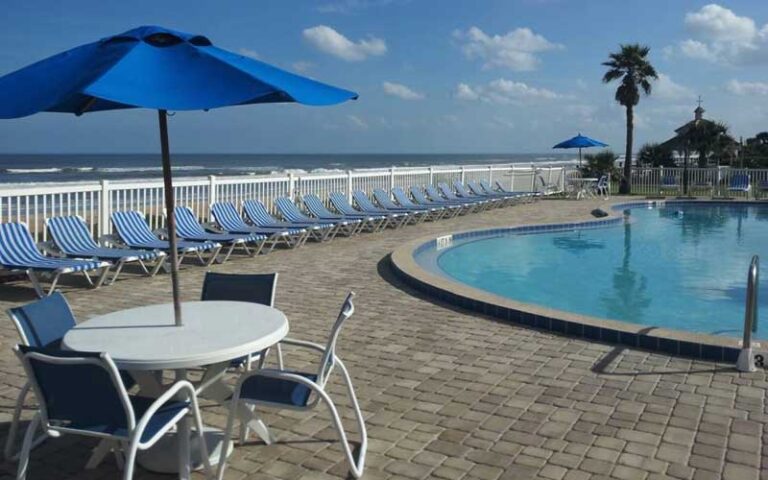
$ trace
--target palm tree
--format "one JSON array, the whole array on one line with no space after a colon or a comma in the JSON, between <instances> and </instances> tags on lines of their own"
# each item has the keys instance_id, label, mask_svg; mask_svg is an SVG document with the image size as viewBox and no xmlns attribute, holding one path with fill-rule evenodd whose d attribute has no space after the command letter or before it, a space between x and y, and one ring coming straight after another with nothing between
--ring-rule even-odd
<instances>
[{"instance_id":1,"label":"palm tree","mask_svg":"<svg viewBox=\"0 0 768 480\"><path fill-rule=\"evenodd\" d=\"M657 74L654 68L647 59L651 48L638 44L621 44L619 52L609 54L609 60L603 63L608 69L603 78L603 83L609 83L615 80L622 79L615 93L615 100L626 108L626 144L624 170L624 177L620 187L620 193L627 194L631 192L631 174L634 114L633 109L640 101L640 89L648 96L651 92L651 79L657 79Z\"/></svg>"}]
</instances>

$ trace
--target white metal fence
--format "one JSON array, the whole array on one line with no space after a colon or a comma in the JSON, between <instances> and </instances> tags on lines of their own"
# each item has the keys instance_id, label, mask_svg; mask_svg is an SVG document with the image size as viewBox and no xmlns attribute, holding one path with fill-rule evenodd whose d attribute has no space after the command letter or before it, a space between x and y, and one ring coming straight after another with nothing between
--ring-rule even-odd
<instances>
[{"instance_id":1,"label":"white metal fence","mask_svg":"<svg viewBox=\"0 0 768 480\"><path fill-rule=\"evenodd\" d=\"M387 191L394 187L420 186L442 182L486 180L492 183L498 181L507 189L537 191L537 177L564 188L567 167L562 166L506 164L506 165L412 167L369 170L352 170L344 172L228 177L209 177L174 180L174 191L177 205L189 206L201 220L207 221L211 202L228 201L238 206L245 199L259 199L272 211L274 198L281 196L295 198L312 193L325 200L330 192L343 192L350 198L354 190L371 192L378 187ZM110 216L112 212L122 210L136 210L144 212L152 228L164 227L164 196L162 179L146 180L51 184L37 186L21 185L0 185L0 222L18 221L27 223L36 241L48 240L44 222L46 218L65 215L80 215L85 219L95 239L111 232Z\"/></svg>"},{"instance_id":2,"label":"white metal fence","mask_svg":"<svg viewBox=\"0 0 768 480\"><path fill-rule=\"evenodd\" d=\"M768 169L733 169L728 167L698 168L687 168L687 174L685 169L678 167L673 168L632 168L632 194L649 195L672 194L676 193L683 194L687 183L687 191L690 195L699 196L728 196L745 198L759 196L768 190ZM750 192L742 192L735 189L730 190L745 175L749 177Z\"/></svg>"}]
</instances>

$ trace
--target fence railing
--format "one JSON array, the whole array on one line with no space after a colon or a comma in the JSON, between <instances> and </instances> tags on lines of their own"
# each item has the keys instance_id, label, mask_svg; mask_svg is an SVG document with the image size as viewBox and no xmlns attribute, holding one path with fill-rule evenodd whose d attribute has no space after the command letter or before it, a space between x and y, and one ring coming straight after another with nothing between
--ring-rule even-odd
<instances>
[{"instance_id":1,"label":"fence railing","mask_svg":"<svg viewBox=\"0 0 768 480\"><path fill-rule=\"evenodd\" d=\"M407 188L413 185L436 185L441 182L486 180L492 183L498 181L507 189L537 191L537 176L541 176L545 182L564 186L567 167L542 164L496 164L490 165L417 167L258 176L183 178L174 181L174 191L177 205L189 206L201 221L208 221L210 203L227 200L238 206L245 199L260 199L270 210L274 210L273 200L280 196L295 198L312 192L325 200L330 192L344 192L350 199L354 190L370 192L377 187L388 191L397 186ZM160 178L128 181L107 181L84 183L46 184L37 186L8 184L0 186L0 222L20 221L26 223L37 241L47 240L47 233L44 223L46 218L64 215L79 215L85 219L95 239L111 232L110 214L121 209L143 211L153 229L165 226L163 182Z\"/></svg>"},{"instance_id":2,"label":"fence railing","mask_svg":"<svg viewBox=\"0 0 768 480\"><path fill-rule=\"evenodd\" d=\"M744 198L759 195L764 191L768 190L768 169L735 169L727 167L699 168L691 168L685 169L681 167L667 168L648 168L638 167L632 169L632 194L648 195L673 194L682 194L687 190L688 195L699 196L727 196ZM749 192L736 188L744 178L748 178L750 187Z\"/></svg>"}]
</instances>

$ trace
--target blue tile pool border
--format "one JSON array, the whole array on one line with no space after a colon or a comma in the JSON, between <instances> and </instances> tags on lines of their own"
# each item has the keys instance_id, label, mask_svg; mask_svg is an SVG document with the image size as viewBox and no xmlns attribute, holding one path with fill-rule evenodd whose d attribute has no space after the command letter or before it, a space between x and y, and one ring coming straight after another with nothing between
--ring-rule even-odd
<instances>
[{"instance_id":1,"label":"blue tile pool border","mask_svg":"<svg viewBox=\"0 0 768 480\"><path fill-rule=\"evenodd\" d=\"M436 248L439 237L421 239L407 243L390 254L390 264L395 274L409 286L447 303L526 327L547 331L557 334L679 356L712 361L734 363L739 353L738 340L688 332L670 330L573 314L510 301L428 272L416 263L415 256L428 249ZM755 202L676 200L663 201L647 200L615 204L610 209L614 214L603 219L549 224L514 226L458 232L451 235L452 240L463 240L495 235L537 233L574 229L597 228L618 224L625 221L623 215L617 215L621 210L640 207L693 204L755 205ZM515 306L502 304L514 302ZM493 301L493 297L498 298L498 302Z\"/></svg>"}]
</instances>

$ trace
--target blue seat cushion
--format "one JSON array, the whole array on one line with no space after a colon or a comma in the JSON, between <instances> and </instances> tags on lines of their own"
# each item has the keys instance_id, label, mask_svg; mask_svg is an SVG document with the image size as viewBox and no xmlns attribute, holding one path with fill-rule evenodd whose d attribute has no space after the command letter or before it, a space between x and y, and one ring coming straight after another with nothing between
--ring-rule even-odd
<instances>
[{"instance_id":1,"label":"blue seat cushion","mask_svg":"<svg viewBox=\"0 0 768 480\"><path fill-rule=\"evenodd\" d=\"M306 406L311 393L311 389L304 385L290 380L278 378L269 377L256 374L250 377L243 382L241 389L241 398L245 400L250 400L296 407L302 407ZM313 374L293 371L284 372L294 374L304 377L313 382L317 381L317 375Z\"/></svg>"},{"instance_id":2,"label":"blue seat cushion","mask_svg":"<svg viewBox=\"0 0 768 480\"><path fill-rule=\"evenodd\" d=\"M145 442L149 440L159 431L171 423L180 412L189 408L189 402L172 400L164 404L151 418L141 436L141 441ZM155 400L154 398L143 397L139 396L129 396L132 404L137 422L140 419Z\"/></svg>"}]
</instances>

